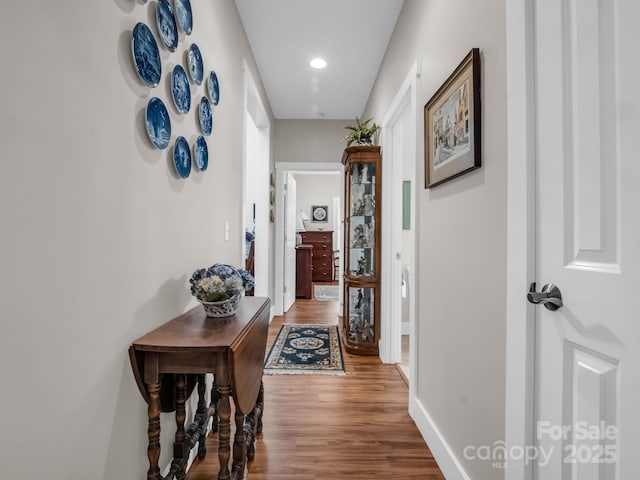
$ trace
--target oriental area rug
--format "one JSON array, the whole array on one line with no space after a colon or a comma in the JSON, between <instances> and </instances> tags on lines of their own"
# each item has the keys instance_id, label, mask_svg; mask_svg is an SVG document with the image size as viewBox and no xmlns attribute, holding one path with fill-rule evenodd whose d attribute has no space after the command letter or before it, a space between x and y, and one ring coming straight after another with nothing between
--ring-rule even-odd
<instances>
[{"instance_id":1,"label":"oriental area rug","mask_svg":"<svg viewBox=\"0 0 640 480\"><path fill-rule=\"evenodd\" d=\"M338 329L337 325L297 324L283 324L266 360L264 371L265 375L300 374L345 375L344 365Z\"/></svg>"}]
</instances>

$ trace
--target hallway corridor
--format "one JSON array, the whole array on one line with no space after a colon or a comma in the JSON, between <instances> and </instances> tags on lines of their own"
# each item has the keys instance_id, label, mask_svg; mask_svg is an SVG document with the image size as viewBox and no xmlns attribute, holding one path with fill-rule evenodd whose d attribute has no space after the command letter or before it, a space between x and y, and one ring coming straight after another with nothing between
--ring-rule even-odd
<instances>
[{"instance_id":1,"label":"hallway corridor","mask_svg":"<svg viewBox=\"0 0 640 480\"><path fill-rule=\"evenodd\" d=\"M394 365L383 365L377 357L345 355L346 376L298 375L264 376L265 394L264 430L257 440L255 460L249 464L247 480L370 480L374 479L415 480L445 480L418 430L407 412L408 390ZM269 349L283 323L337 323L337 302L324 302L312 300L297 300L291 310L283 316L275 317L270 327L268 345ZM216 435L211 434L207 440L208 453L204 461L195 461L187 480L209 480L216 477L218 471Z\"/></svg>"}]
</instances>

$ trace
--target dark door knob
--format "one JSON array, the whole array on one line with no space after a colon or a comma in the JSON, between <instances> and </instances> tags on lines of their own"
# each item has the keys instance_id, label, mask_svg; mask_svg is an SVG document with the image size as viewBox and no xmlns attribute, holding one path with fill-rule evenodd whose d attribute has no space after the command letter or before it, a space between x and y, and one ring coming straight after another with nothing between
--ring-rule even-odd
<instances>
[{"instance_id":1,"label":"dark door knob","mask_svg":"<svg viewBox=\"0 0 640 480\"><path fill-rule=\"evenodd\" d=\"M536 292L536 282L533 282L527 295L527 298L530 303L537 304L543 304L548 310L554 311L563 306L561 293L558 287L553 284L545 284L540 292Z\"/></svg>"}]
</instances>

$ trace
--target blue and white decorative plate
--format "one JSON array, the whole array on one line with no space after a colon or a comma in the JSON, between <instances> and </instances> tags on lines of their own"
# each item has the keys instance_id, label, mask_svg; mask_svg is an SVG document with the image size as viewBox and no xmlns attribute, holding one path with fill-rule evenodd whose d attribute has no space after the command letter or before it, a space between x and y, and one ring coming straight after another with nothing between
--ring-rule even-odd
<instances>
[{"instance_id":1,"label":"blue and white decorative plate","mask_svg":"<svg viewBox=\"0 0 640 480\"><path fill-rule=\"evenodd\" d=\"M209 77L208 88L209 98L214 105L218 105L220 96L220 92L218 79L216 73L212 70Z\"/></svg>"},{"instance_id":2,"label":"blue and white decorative plate","mask_svg":"<svg viewBox=\"0 0 640 480\"><path fill-rule=\"evenodd\" d=\"M204 71L203 61L201 53L199 47L194 42L191 46L188 53L188 60L189 70L191 78L197 85L201 85L203 81Z\"/></svg>"},{"instance_id":3,"label":"blue and white decorative plate","mask_svg":"<svg viewBox=\"0 0 640 480\"><path fill-rule=\"evenodd\" d=\"M156 87L159 83L161 76L161 62L158 45L149 27L143 23L137 23L132 32L132 52L135 66L138 74L145 85L151 87Z\"/></svg>"},{"instance_id":4,"label":"blue and white decorative plate","mask_svg":"<svg viewBox=\"0 0 640 480\"><path fill-rule=\"evenodd\" d=\"M173 9L168 1L169 0L158 0L156 8L156 19L158 31L161 39L165 46L172 52L176 50L178 43L178 33L176 23L174 16Z\"/></svg>"},{"instance_id":5,"label":"blue and white decorative plate","mask_svg":"<svg viewBox=\"0 0 640 480\"><path fill-rule=\"evenodd\" d=\"M165 149L169 144L171 133L171 124L168 110L162 101L156 97L152 97L148 103L146 110L146 127L149 138L152 144L159 149Z\"/></svg>"},{"instance_id":6,"label":"blue and white decorative plate","mask_svg":"<svg viewBox=\"0 0 640 480\"><path fill-rule=\"evenodd\" d=\"M175 6L177 21L181 29L185 34L190 35L192 31L193 23L192 11L191 9L190 0L175 0Z\"/></svg>"},{"instance_id":7,"label":"blue and white decorative plate","mask_svg":"<svg viewBox=\"0 0 640 480\"><path fill-rule=\"evenodd\" d=\"M173 153L175 170L179 177L186 178L190 175L192 159L190 149L187 141L184 136L179 136L176 140Z\"/></svg>"},{"instance_id":8,"label":"blue and white decorative plate","mask_svg":"<svg viewBox=\"0 0 640 480\"><path fill-rule=\"evenodd\" d=\"M212 116L211 105L206 97L202 97L199 107L199 114L200 126L203 133L208 136L212 134Z\"/></svg>"},{"instance_id":9,"label":"blue and white decorative plate","mask_svg":"<svg viewBox=\"0 0 640 480\"><path fill-rule=\"evenodd\" d=\"M206 171L208 164L208 147L205 138L202 136L198 136L196 143L194 146L194 151L195 163L197 167L200 171Z\"/></svg>"},{"instance_id":10,"label":"blue and white decorative plate","mask_svg":"<svg viewBox=\"0 0 640 480\"><path fill-rule=\"evenodd\" d=\"M179 113L185 114L189 112L191 104L191 96L190 85L185 71L181 65L176 65L173 70L171 82L171 91L174 103Z\"/></svg>"}]
</instances>

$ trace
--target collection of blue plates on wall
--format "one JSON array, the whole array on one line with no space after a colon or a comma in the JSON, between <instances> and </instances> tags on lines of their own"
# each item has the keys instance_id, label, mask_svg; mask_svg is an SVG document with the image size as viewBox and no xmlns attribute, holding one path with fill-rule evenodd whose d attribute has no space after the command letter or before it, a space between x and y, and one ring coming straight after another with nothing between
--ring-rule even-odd
<instances>
[{"instance_id":1,"label":"collection of blue plates on wall","mask_svg":"<svg viewBox=\"0 0 640 480\"><path fill-rule=\"evenodd\" d=\"M151 88L157 87L161 79L162 68L159 47L150 28L141 22L136 24L132 32L132 54L137 73L144 84ZM193 19L190 0L174 0L173 6L166 0L158 0L156 7L156 22L161 42L171 53L177 50L179 37L178 26L187 35L191 34L193 26ZM181 114L187 114L191 109L191 85L189 79L196 85L202 85L204 78L204 67L201 53L197 44L192 43L187 53L188 65L188 76L182 65L176 65L171 72L171 94L176 110ZM169 113L163 101L157 97L153 97L149 100L146 110L146 128L151 143L158 149L168 148L171 138L171 122ZM199 127L205 136L211 136L213 118L212 105L218 105L220 97L220 88L216 73L211 71L208 78L207 95L203 95L198 106ZM179 177L187 178L191 172L192 157L188 142L184 136L178 136L175 141L173 151L174 166ZM208 147L204 136L199 134L193 147L193 156L197 168L202 171L206 170L208 165ZM138 3L146 4L148 0L138 0Z\"/></svg>"}]
</instances>

